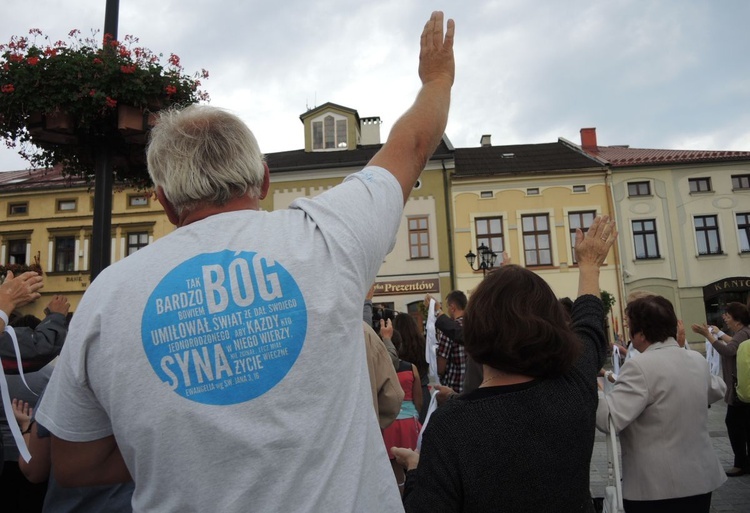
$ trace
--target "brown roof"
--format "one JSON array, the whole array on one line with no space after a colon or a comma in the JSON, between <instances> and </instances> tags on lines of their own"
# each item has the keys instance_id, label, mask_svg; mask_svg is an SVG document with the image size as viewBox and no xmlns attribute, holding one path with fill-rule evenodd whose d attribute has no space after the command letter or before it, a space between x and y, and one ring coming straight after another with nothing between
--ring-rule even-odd
<instances>
[{"instance_id":1,"label":"brown roof","mask_svg":"<svg viewBox=\"0 0 750 513\"><path fill-rule=\"evenodd\" d=\"M584 150L591 155L609 162L612 167L650 166L661 164L675 164L704 163L743 160L750 160L750 152L738 151L717 151L683 150L649 149L631 148L627 146L598 146L594 148L584 148Z\"/></svg>"},{"instance_id":2,"label":"brown roof","mask_svg":"<svg viewBox=\"0 0 750 513\"><path fill-rule=\"evenodd\" d=\"M4 191L21 192L21 191L42 189L80 187L87 185L86 181L80 177L73 178L63 175L61 166L54 166L56 167L45 169L30 169L4 172L0 172L0 194Z\"/></svg>"},{"instance_id":3,"label":"brown roof","mask_svg":"<svg viewBox=\"0 0 750 513\"><path fill-rule=\"evenodd\" d=\"M303 150L280 152L266 154L266 161L272 174L282 172L306 170L353 167L364 167L380 148L382 144L359 146L353 150L307 152ZM436 160L452 158L451 150L443 139L430 160Z\"/></svg>"},{"instance_id":4,"label":"brown roof","mask_svg":"<svg viewBox=\"0 0 750 513\"><path fill-rule=\"evenodd\" d=\"M558 141L553 143L495 146L487 146L472 148L455 148L455 158L456 176L503 175L570 172L579 171L601 170L603 166L600 162Z\"/></svg>"}]
</instances>

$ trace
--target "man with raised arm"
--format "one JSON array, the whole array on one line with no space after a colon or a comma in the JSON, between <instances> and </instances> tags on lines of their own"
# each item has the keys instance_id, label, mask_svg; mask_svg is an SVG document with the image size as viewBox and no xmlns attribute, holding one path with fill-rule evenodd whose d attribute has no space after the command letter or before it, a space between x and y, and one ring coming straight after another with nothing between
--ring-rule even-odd
<instances>
[{"instance_id":1,"label":"man with raised arm","mask_svg":"<svg viewBox=\"0 0 750 513\"><path fill-rule=\"evenodd\" d=\"M454 74L453 22L434 12L422 31L419 70L422 86L413 105L394 125L388 139L366 168L316 198L296 200L287 211L259 212L259 202L269 190L269 173L252 132L236 117L216 108L197 106L162 114L150 137L148 165L158 198L177 230L103 271L86 292L73 319L66 345L36 418L52 432L52 459L57 481L71 487L134 479L134 512L221 511L280 511L291 512L398 511L402 508L373 408L364 348L361 303L396 235L404 203L445 129Z\"/></svg>"}]
</instances>

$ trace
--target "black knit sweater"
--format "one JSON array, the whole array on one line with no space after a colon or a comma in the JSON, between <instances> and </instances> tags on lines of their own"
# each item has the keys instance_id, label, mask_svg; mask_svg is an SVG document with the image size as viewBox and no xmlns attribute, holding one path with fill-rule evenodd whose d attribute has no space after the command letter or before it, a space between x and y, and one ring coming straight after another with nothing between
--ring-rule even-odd
<instances>
[{"instance_id":1,"label":"black knit sweater","mask_svg":"<svg viewBox=\"0 0 750 513\"><path fill-rule=\"evenodd\" d=\"M575 301L572 314L574 330L584 343L584 351L573 369L561 378L541 379L516 385L482 388L445 404L434 413L424 433L419 468L407 473L404 501L406 512L464 512L471 513L494 512L528 513L558 512L594 512L589 487L589 467L594 441L597 400L596 376L604 361L607 349L603 326L603 307L600 298L588 294Z\"/></svg>"}]
</instances>

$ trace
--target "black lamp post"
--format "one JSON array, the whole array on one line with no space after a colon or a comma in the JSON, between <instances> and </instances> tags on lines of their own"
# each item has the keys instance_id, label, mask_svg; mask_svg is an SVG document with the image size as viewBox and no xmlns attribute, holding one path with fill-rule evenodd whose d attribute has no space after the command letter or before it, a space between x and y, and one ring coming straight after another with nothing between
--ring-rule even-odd
<instances>
[{"instance_id":1,"label":"black lamp post","mask_svg":"<svg viewBox=\"0 0 750 513\"><path fill-rule=\"evenodd\" d=\"M493 268L497 258L497 254L489 249L483 242L478 248L479 257L478 268L473 267L477 259L477 255L470 250L465 256L466 259L472 269L476 271L482 270L483 274L483 278L486 274L487 270Z\"/></svg>"},{"instance_id":2,"label":"black lamp post","mask_svg":"<svg viewBox=\"0 0 750 513\"><path fill-rule=\"evenodd\" d=\"M92 233L91 278L92 282L100 272L110 264L111 217L113 186L112 154L111 141L103 140L98 143L95 159L94 211ZM119 0L106 0L104 35L110 34L113 39L117 40L119 5Z\"/></svg>"}]
</instances>

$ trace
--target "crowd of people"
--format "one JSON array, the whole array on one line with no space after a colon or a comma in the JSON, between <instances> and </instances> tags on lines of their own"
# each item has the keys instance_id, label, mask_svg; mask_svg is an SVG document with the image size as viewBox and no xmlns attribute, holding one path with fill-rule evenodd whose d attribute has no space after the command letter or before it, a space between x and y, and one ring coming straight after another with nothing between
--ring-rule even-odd
<instances>
[{"instance_id":1,"label":"crowd of people","mask_svg":"<svg viewBox=\"0 0 750 513\"><path fill-rule=\"evenodd\" d=\"M613 424L622 441L625 511L708 511L712 492L729 476L748 472L748 407L733 394L738 344L750 337L748 307L729 305L724 321L731 336L703 324L692 325L721 354L723 379L713 373L700 353L680 348L677 317L669 300L649 293L628 302L626 319L633 350L606 395L597 389L598 377L609 352L599 285L600 269L617 238L616 225L606 216L596 218L586 232L575 231L579 284L575 302L559 300L540 275L508 262L490 273L469 296L454 290L441 303L428 295L424 303L436 313L426 330L410 314L373 314L371 285L399 227L407 198L446 126L454 74L454 24L435 11L421 34L419 72L422 86L413 104L394 125L386 142L364 169L313 199L298 199L286 210L265 213L258 208L269 187L269 171L252 133L238 117L220 109L200 105L164 112L151 132L147 159L157 198L177 230L103 271L89 287L71 320L67 298L53 297L46 320L13 330L9 314L39 298L43 280L34 273L7 277L0 288L3 365L14 353L8 339L17 331L22 359L14 391L27 384L22 372L41 371L43 397L2 396L13 412L7 445L18 445L10 459L25 480L45 484L43 504L22 501L17 511L128 511L487 512L594 511L588 477L596 429ZM734 468L724 473L710 443L706 423L708 405L724 396L728 403L727 424L735 455ZM435 369L427 357L434 343Z\"/></svg>"}]
</instances>

